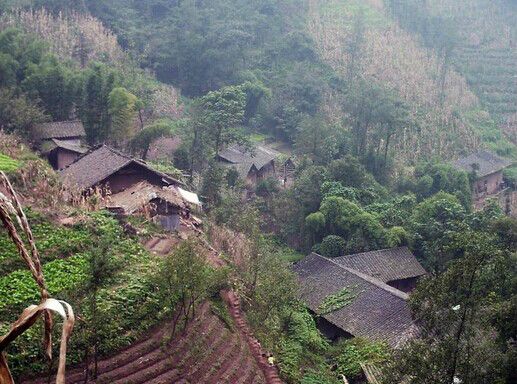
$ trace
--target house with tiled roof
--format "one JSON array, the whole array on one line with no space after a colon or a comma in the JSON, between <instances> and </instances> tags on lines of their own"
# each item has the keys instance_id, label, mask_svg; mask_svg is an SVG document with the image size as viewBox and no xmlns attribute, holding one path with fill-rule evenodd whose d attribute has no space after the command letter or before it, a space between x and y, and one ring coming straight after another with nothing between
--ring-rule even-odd
<instances>
[{"instance_id":1,"label":"house with tiled roof","mask_svg":"<svg viewBox=\"0 0 517 384\"><path fill-rule=\"evenodd\" d=\"M37 141L41 141L53 139L57 139L59 140L73 142L78 145L86 136L85 130L81 121L77 120L72 120L68 121L50 122L38 124L34 126L34 137Z\"/></svg>"},{"instance_id":2,"label":"house with tiled roof","mask_svg":"<svg viewBox=\"0 0 517 384\"><path fill-rule=\"evenodd\" d=\"M414 289L419 278L425 275L426 271L407 246L393 248L373 251L338 257L333 259L335 262L344 267L350 268L380 280L380 281L404 292L409 292Z\"/></svg>"},{"instance_id":3,"label":"house with tiled roof","mask_svg":"<svg viewBox=\"0 0 517 384\"><path fill-rule=\"evenodd\" d=\"M387 284L382 280L393 278L391 272L379 277L373 277L363 272L372 271L361 262L355 261L356 265L361 271L346 266L342 259L341 262L313 253L292 266L300 282L301 296L310 310L316 315L319 329L329 338L333 340L343 337L361 337L374 341L382 341L395 348L399 347L419 333L408 304L408 294ZM329 301L339 301L331 298L343 297L344 293L346 297L339 306L331 308L325 308L325 303ZM403 277L413 272L402 272Z\"/></svg>"},{"instance_id":4,"label":"house with tiled roof","mask_svg":"<svg viewBox=\"0 0 517 384\"><path fill-rule=\"evenodd\" d=\"M100 206L112 212L119 217L125 217L133 215L143 215L170 231L179 230L181 225L191 223L200 223L190 215L191 210L200 204L197 195L182 189L183 183L169 175L155 169L142 160L134 158L106 145L101 145L90 150L58 173L64 185L72 191L78 191L86 195L96 188L101 193L103 202Z\"/></svg>"},{"instance_id":5,"label":"house with tiled roof","mask_svg":"<svg viewBox=\"0 0 517 384\"><path fill-rule=\"evenodd\" d=\"M285 184L289 175L290 177L294 166L291 158L281 162L279 169L277 169L276 161L281 157L281 153L275 150L262 145L257 145L252 148L248 148L238 145L233 145L218 153L217 158L220 163L224 166L234 168L238 173L240 177L250 185L255 185L259 181L271 177L277 178Z\"/></svg>"},{"instance_id":6,"label":"house with tiled roof","mask_svg":"<svg viewBox=\"0 0 517 384\"><path fill-rule=\"evenodd\" d=\"M512 201L512 193L508 190L503 177L503 171L507 168L512 165L512 161L505 159L490 152L482 150L460 159L456 160L452 165L456 168L466 172L473 176L474 180L472 192L473 202L476 209L481 209L485 204L487 198L494 198L498 199L502 208L509 214L511 213Z\"/></svg>"},{"instance_id":7,"label":"house with tiled roof","mask_svg":"<svg viewBox=\"0 0 517 384\"><path fill-rule=\"evenodd\" d=\"M33 138L36 146L42 154L46 156L52 167L57 170L65 168L88 150L88 148L82 144L86 136L83 124L78 120L71 121L50 122L35 125L33 130L34 134Z\"/></svg>"},{"instance_id":8,"label":"house with tiled roof","mask_svg":"<svg viewBox=\"0 0 517 384\"><path fill-rule=\"evenodd\" d=\"M70 188L79 190L85 192L94 187L101 187L109 189L114 194L122 191L141 181L146 181L153 185L159 186L180 185L180 181L165 173L158 171L150 166L142 160L136 159L117 150L106 145L102 145L91 149L58 173L64 184Z\"/></svg>"}]
</instances>

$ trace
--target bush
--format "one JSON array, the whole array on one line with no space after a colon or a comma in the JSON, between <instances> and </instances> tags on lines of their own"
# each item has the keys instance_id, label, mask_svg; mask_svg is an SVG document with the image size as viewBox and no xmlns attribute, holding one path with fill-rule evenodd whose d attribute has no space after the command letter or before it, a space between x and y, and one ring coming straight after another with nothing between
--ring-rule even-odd
<instances>
[{"instance_id":1,"label":"bush","mask_svg":"<svg viewBox=\"0 0 517 384\"><path fill-rule=\"evenodd\" d=\"M386 234L386 240L388 247L392 248L402 246L408 244L409 240L409 235L403 227L396 226L389 229Z\"/></svg>"},{"instance_id":2,"label":"bush","mask_svg":"<svg viewBox=\"0 0 517 384\"><path fill-rule=\"evenodd\" d=\"M346 247L346 242L342 237L334 235L330 235L325 237L319 247L319 250L322 255L326 257L337 257L343 255Z\"/></svg>"},{"instance_id":3,"label":"bush","mask_svg":"<svg viewBox=\"0 0 517 384\"><path fill-rule=\"evenodd\" d=\"M360 363L382 363L389 357L388 352L388 347L384 344L380 342L372 342L359 338L353 338L355 339L346 340L338 344L334 352L335 359L334 362L337 367L337 373L345 375L348 378L358 378L362 371Z\"/></svg>"},{"instance_id":4,"label":"bush","mask_svg":"<svg viewBox=\"0 0 517 384\"><path fill-rule=\"evenodd\" d=\"M325 217L322 212L316 212L308 215L305 220L305 224L308 229L314 234L317 234L321 232L325 227L326 222Z\"/></svg>"}]
</instances>

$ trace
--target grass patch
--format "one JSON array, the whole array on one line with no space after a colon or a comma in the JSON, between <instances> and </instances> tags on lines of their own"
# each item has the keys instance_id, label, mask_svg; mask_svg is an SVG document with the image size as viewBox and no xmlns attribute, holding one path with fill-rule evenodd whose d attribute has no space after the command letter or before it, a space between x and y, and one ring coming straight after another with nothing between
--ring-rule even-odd
<instances>
[{"instance_id":1,"label":"grass patch","mask_svg":"<svg viewBox=\"0 0 517 384\"><path fill-rule=\"evenodd\" d=\"M219 295L217 298L211 300L211 304L210 308L211 312L219 318L225 325L230 331L233 331L234 327L233 321L231 316L225 303Z\"/></svg>"},{"instance_id":2,"label":"grass patch","mask_svg":"<svg viewBox=\"0 0 517 384\"><path fill-rule=\"evenodd\" d=\"M20 162L17 161L4 154L0 153L0 171L8 172L12 172L17 170L20 166Z\"/></svg>"}]
</instances>

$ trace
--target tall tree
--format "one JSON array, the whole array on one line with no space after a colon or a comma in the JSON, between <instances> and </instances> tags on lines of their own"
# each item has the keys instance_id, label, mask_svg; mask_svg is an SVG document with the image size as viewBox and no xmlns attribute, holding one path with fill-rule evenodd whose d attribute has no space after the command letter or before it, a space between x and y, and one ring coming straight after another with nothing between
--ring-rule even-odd
<instances>
[{"instance_id":1,"label":"tall tree","mask_svg":"<svg viewBox=\"0 0 517 384\"><path fill-rule=\"evenodd\" d=\"M114 73L101 64L96 64L87 70L83 91L83 97L80 110L81 116L84 123L88 141L92 144L107 141L110 131L110 121L108 108L109 95L115 85L115 77Z\"/></svg>"},{"instance_id":2,"label":"tall tree","mask_svg":"<svg viewBox=\"0 0 517 384\"><path fill-rule=\"evenodd\" d=\"M421 338L411 342L407 347L396 354L386 379L386 383L400 383L402 379L415 384L434 383L440 384L461 383L504 383L504 350L498 342L497 335L490 319L492 301L501 293L501 273L507 263L509 253L502 252L494 243L494 239L490 234L466 231L458 233L451 243L451 247L461 251L462 257L451 265L449 269L439 276L426 279L412 295L411 305L419 321Z\"/></svg>"},{"instance_id":3,"label":"tall tree","mask_svg":"<svg viewBox=\"0 0 517 384\"><path fill-rule=\"evenodd\" d=\"M170 137L173 133L173 124L166 121L160 121L146 127L142 130L137 133L132 139L130 145L133 151L141 153L142 159L146 160L149 149L151 144L156 140L163 137Z\"/></svg>"},{"instance_id":4,"label":"tall tree","mask_svg":"<svg viewBox=\"0 0 517 384\"><path fill-rule=\"evenodd\" d=\"M137 97L131 93L126 89L122 87L117 87L112 89L108 96L108 111L111 119L109 139L114 143L118 143L129 140L133 134L135 122Z\"/></svg>"}]
</instances>

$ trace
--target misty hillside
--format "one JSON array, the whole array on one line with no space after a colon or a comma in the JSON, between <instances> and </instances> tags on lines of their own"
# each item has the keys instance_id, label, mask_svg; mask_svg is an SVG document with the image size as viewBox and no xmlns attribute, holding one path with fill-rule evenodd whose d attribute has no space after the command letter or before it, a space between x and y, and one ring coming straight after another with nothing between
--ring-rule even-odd
<instances>
[{"instance_id":1,"label":"misty hillside","mask_svg":"<svg viewBox=\"0 0 517 384\"><path fill-rule=\"evenodd\" d=\"M0 345L0 383L104 383L429 384L509 384L517 381L517 42L517 1L505 0L0 0Z\"/></svg>"}]
</instances>

